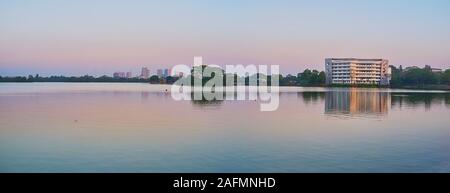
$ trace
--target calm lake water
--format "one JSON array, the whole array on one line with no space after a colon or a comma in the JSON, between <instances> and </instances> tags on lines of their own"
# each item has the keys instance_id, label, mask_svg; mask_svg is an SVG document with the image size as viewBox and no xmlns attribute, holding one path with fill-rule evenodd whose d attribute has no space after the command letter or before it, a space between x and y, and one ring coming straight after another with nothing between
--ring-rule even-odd
<instances>
[{"instance_id":1,"label":"calm lake water","mask_svg":"<svg viewBox=\"0 0 450 193\"><path fill-rule=\"evenodd\" d=\"M279 110L271 112L260 112L258 101L224 101L208 102L174 101L169 93L163 92L171 86L128 83L121 84L105 83L0 83L0 172L450 172L450 94L446 92L376 89L281 88Z\"/></svg>"}]
</instances>

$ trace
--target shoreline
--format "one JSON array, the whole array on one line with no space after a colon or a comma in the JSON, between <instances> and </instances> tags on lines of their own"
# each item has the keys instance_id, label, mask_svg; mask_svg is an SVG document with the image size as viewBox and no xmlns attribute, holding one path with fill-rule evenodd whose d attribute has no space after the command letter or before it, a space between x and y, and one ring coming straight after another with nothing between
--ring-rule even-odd
<instances>
[{"instance_id":1,"label":"shoreline","mask_svg":"<svg viewBox=\"0 0 450 193\"><path fill-rule=\"evenodd\" d=\"M294 88L298 87L302 87L309 88L307 87L326 88L372 88L393 89L397 89L418 90L426 90L433 91L431 90L444 91L450 91L450 85L416 85L394 86L389 86L369 85L279 85L279 87L290 87ZM5 83L125 83L123 84L132 83L146 84L157 85L171 85L173 84L165 83L160 83L138 82L127 81L119 82L121 81L115 82L109 82L111 81L105 82L100 82L90 81L92 82L84 81L78 81L80 82L72 81L62 81L58 82L54 81L40 82L30 82L14 81L16 82L10 81L12 82L0 82L0 84ZM244 85L247 86L249 85Z\"/></svg>"}]
</instances>

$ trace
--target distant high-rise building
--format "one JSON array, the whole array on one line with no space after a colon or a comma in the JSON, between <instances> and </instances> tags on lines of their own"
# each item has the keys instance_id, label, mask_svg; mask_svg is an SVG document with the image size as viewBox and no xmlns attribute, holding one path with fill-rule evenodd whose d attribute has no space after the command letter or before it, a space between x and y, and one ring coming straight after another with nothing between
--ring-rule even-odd
<instances>
[{"instance_id":1,"label":"distant high-rise building","mask_svg":"<svg viewBox=\"0 0 450 193\"><path fill-rule=\"evenodd\" d=\"M169 69L158 69L157 72L157 76L160 77L165 78L169 76L170 76L170 72Z\"/></svg>"},{"instance_id":2,"label":"distant high-rise building","mask_svg":"<svg viewBox=\"0 0 450 193\"><path fill-rule=\"evenodd\" d=\"M141 71L141 76L140 77L144 79L145 79L149 78L150 74L150 71L147 67L143 67Z\"/></svg>"},{"instance_id":3,"label":"distant high-rise building","mask_svg":"<svg viewBox=\"0 0 450 193\"><path fill-rule=\"evenodd\" d=\"M326 80L326 84L368 84L389 85L391 72L390 68L388 64L388 60L382 59L368 59L346 58L325 58Z\"/></svg>"},{"instance_id":4,"label":"distant high-rise building","mask_svg":"<svg viewBox=\"0 0 450 193\"><path fill-rule=\"evenodd\" d=\"M114 72L113 75L114 78L125 78L126 77L125 72Z\"/></svg>"},{"instance_id":5,"label":"distant high-rise building","mask_svg":"<svg viewBox=\"0 0 450 193\"><path fill-rule=\"evenodd\" d=\"M164 70L160 69L157 69L157 76L159 77L163 77L163 72L162 71Z\"/></svg>"},{"instance_id":6,"label":"distant high-rise building","mask_svg":"<svg viewBox=\"0 0 450 193\"><path fill-rule=\"evenodd\" d=\"M126 78L132 78L132 72L127 72L126 74Z\"/></svg>"}]
</instances>

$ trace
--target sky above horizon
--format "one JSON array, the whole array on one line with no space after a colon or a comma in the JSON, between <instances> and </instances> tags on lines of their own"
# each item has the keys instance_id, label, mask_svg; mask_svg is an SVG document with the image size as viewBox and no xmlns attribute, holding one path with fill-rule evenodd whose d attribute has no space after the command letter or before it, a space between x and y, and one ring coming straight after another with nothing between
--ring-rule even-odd
<instances>
[{"instance_id":1,"label":"sky above horizon","mask_svg":"<svg viewBox=\"0 0 450 193\"><path fill-rule=\"evenodd\" d=\"M202 56L204 63L222 65L247 64L278 64L283 74L300 72L307 68L324 70L324 58L337 57L386 58L392 65L419 66L429 65L445 69L450 68L450 0L319 0L309 1L229 0L225 1L187 0L154 1L134 0L129 1L101 0L44 0L38 1L16 0L0 0L0 75L7 76L35 74L48 75L110 75L115 71L131 71L136 75L140 72L140 68L146 66L155 74L157 68L169 68L177 64L192 64L194 56Z\"/></svg>"}]
</instances>

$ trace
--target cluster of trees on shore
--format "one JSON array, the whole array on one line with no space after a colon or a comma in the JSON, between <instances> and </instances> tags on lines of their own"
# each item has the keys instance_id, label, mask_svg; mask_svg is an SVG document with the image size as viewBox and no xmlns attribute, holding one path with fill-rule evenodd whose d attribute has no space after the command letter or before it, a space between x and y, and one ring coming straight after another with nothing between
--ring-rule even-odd
<instances>
[{"instance_id":1,"label":"cluster of trees on shore","mask_svg":"<svg viewBox=\"0 0 450 193\"><path fill-rule=\"evenodd\" d=\"M291 75L290 74L285 77L281 77L280 80L280 85L289 86L324 86L325 84L325 72L323 71L311 70L307 69L302 72L304 73L298 73L297 76Z\"/></svg>"},{"instance_id":2,"label":"cluster of trees on shore","mask_svg":"<svg viewBox=\"0 0 450 193\"><path fill-rule=\"evenodd\" d=\"M298 73L297 76L290 75L284 76L279 74L277 75L266 75L258 73L250 75L242 76L235 74L231 73L227 73L223 70L219 68L214 67L210 67L210 71L220 72L223 77L219 77L223 80L223 85L227 85L227 78L233 77L234 81L234 85L242 84L249 85L252 80L256 80L256 84L258 85L262 84L271 85L272 76L277 76L280 86L323 86L325 83L325 73L316 70L312 70L307 69L302 73ZM200 78L195 75L199 73L194 72L195 68L204 68L202 69L198 69L198 72L201 72L205 70L206 66L201 66L195 67L191 70L191 75L183 78L191 81L192 86ZM215 72L211 72L211 77L205 77L203 76L201 81L204 85L215 76ZM239 84L238 81L243 81Z\"/></svg>"},{"instance_id":3,"label":"cluster of trees on shore","mask_svg":"<svg viewBox=\"0 0 450 193\"><path fill-rule=\"evenodd\" d=\"M398 69L398 67L392 66L391 67L392 72L390 85L394 87L411 86L435 85L450 85L450 68L442 72L434 72L430 66L425 66L424 68L412 67L407 69L403 69L400 65Z\"/></svg>"},{"instance_id":4,"label":"cluster of trees on shore","mask_svg":"<svg viewBox=\"0 0 450 193\"><path fill-rule=\"evenodd\" d=\"M63 76L57 76L43 77L38 75L32 76L31 75L27 77L22 76L10 77L4 77L0 76L0 82L122 82L141 83L164 84L170 84L174 83L177 79L177 77L173 77L169 76L164 78L163 77L159 77L155 75L148 78L141 78L137 77L129 78L117 78L113 77L105 76L96 77L87 75L78 77L73 76L69 77Z\"/></svg>"},{"instance_id":5,"label":"cluster of trees on shore","mask_svg":"<svg viewBox=\"0 0 450 193\"><path fill-rule=\"evenodd\" d=\"M159 77L154 75L149 78L145 79L136 77L132 78L116 78L107 76L103 76L97 77L87 75L79 77L53 76L47 77L43 77L38 75L32 76L31 75L27 77L22 76L12 77L4 77L0 76L0 82L123 82L140 83L163 84L172 84L177 81L180 77L174 77L170 76L164 77ZM312 70L307 69L302 73L298 73L298 76L289 75L285 76L279 75L279 86L320 86L325 84L325 72L319 72L316 70ZM203 77L202 83L205 83L212 78L210 77ZM250 77L243 77L246 85L248 85ZM268 83L266 84L270 85L271 76L268 76L267 79ZM235 84L237 84L238 76L234 74L235 78ZM183 78L191 78L192 81L194 81L194 77L190 76L189 76ZM258 74L256 74L257 78L262 77ZM224 84L226 83L226 79L224 79Z\"/></svg>"}]
</instances>

